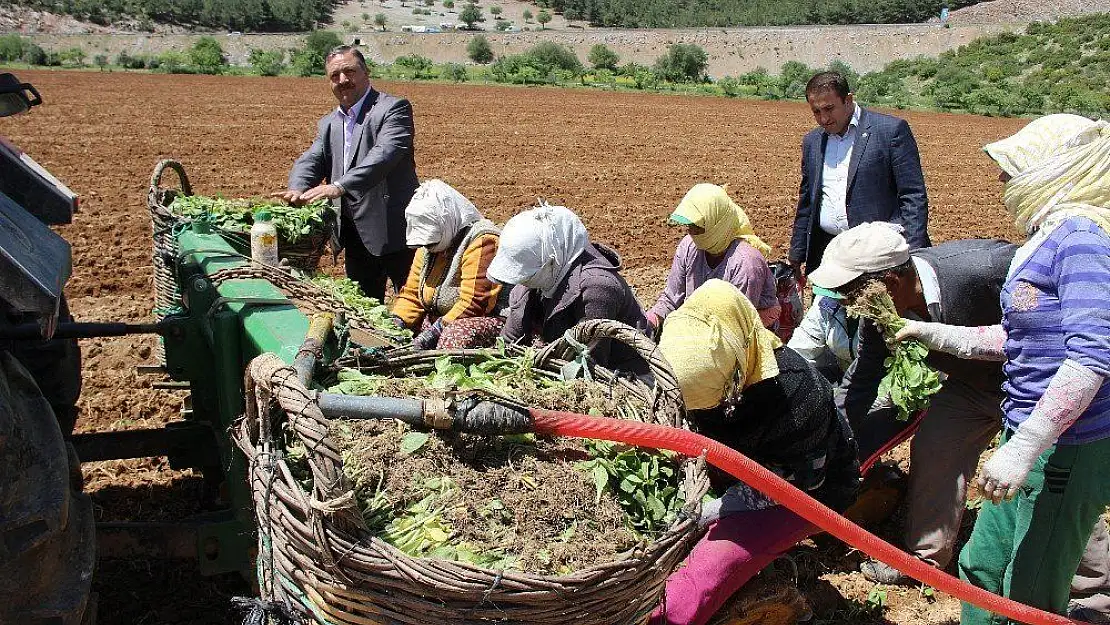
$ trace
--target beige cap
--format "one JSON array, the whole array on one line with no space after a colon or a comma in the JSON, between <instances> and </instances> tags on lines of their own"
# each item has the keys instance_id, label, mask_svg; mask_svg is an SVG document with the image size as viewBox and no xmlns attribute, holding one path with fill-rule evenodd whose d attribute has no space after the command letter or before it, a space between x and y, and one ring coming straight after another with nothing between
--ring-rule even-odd
<instances>
[{"instance_id":1,"label":"beige cap","mask_svg":"<svg viewBox=\"0 0 1110 625\"><path fill-rule=\"evenodd\" d=\"M816 286L828 289L837 289L866 273L877 272L900 266L910 259L909 247L901 232L901 226L884 222L870 222L856 226L834 237L825 250L820 266L808 276Z\"/></svg>"}]
</instances>

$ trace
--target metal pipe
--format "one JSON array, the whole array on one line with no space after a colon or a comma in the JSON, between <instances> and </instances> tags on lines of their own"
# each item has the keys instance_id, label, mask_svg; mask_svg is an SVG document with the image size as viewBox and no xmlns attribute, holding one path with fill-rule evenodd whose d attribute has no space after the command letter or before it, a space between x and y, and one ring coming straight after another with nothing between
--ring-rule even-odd
<instances>
[{"instance_id":1,"label":"metal pipe","mask_svg":"<svg viewBox=\"0 0 1110 625\"><path fill-rule=\"evenodd\" d=\"M112 322L66 322L58 324L52 339L77 339L120 336L139 334L150 334L167 335L172 329L174 324L160 323L149 323L135 324ZM31 323L0 327L0 340L43 340L41 329L37 323Z\"/></svg>"},{"instance_id":2,"label":"metal pipe","mask_svg":"<svg viewBox=\"0 0 1110 625\"><path fill-rule=\"evenodd\" d=\"M317 362L322 355L324 344L333 327L334 315L327 313L322 313L311 316L309 327L301 347L296 356L292 365L301 383L308 387L315 369Z\"/></svg>"},{"instance_id":3,"label":"metal pipe","mask_svg":"<svg viewBox=\"0 0 1110 625\"><path fill-rule=\"evenodd\" d=\"M328 393L319 393L317 400L320 409L325 417L332 418L361 419L396 419L415 426L426 427L424 400L361 396L353 396Z\"/></svg>"}]
</instances>

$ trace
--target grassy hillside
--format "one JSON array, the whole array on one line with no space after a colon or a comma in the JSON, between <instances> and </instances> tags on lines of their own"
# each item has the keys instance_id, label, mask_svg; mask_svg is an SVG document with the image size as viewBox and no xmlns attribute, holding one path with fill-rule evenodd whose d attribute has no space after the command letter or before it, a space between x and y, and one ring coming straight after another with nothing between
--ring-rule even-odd
<instances>
[{"instance_id":1,"label":"grassy hillside","mask_svg":"<svg viewBox=\"0 0 1110 625\"><path fill-rule=\"evenodd\" d=\"M539 0L538 5L548 7L572 20L584 19L597 26L638 27L764 26L769 25L888 23L906 23L921 22L938 15L944 6L954 9L975 4L979 0Z\"/></svg>"},{"instance_id":2,"label":"grassy hillside","mask_svg":"<svg viewBox=\"0 0 1110 625\"><path fill-rule=\"evenodd\" d=\"M105 25L124 20L136 20L148 26L161 23L245 31L302 31L311 29L318 22L328 20L337 0L8 0L15 5L67 15Z\"/></svg>"},{"instance_id":3,"label":"grassy hillside","mask_svg":"<svg viewBox=\"0 0 1110 625\"><path fill-rule=\"evenodd\" d=\"M983 38L937 57L891 62L883 71L864 75L858 79L855 90L863 101L892 106L924 106L989 115L1026 115L1056 112L1074 112L1091 116L1106 116L1110 111L1110 14L1099 14L1088 17L1060 20L1054 23L1033 23L1021 34L1009 33Z\"/></svg>"}]
</instances>

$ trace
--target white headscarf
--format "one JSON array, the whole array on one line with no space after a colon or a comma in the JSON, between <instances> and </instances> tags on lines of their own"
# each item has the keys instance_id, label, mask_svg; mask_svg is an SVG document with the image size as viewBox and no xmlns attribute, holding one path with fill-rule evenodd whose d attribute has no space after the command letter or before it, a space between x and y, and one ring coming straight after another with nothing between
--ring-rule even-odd
<instances>
[{"instance_id":1,"label":"white headscarf","mask_svg":"<svg viewBox=\"0 0 1110 625\"><path fill-rule=\"evenodd\" d=\"M434 252L442 252L448 249L460 231L481 219L481 215L473 204L454 188L438 179L427 180L419 186L406 209L405 214L407 223L406 238L408 246L423 246Z\"/></svg>"},{"instance_id":2,"label":"white headscarf","mask_svg":"<svg viewBox=\"0 0 1110 625\"><path fill-rule=\"evenodd\" d=\"M498 250L487 271L487 276L502 284L520 284L532 289L539 289L544 297L551 297L589 241L585 226L575 214L565 207L543 204L512 217L505 225L501 233Z\"/></svg>"}]
</instances>

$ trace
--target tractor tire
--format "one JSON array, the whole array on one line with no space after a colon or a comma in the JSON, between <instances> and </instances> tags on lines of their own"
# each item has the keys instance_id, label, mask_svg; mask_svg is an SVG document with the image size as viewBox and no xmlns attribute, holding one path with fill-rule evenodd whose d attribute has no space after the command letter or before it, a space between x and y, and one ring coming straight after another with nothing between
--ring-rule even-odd
<instances>
[{"instance_id":1,"label":"tractor tire","mask_svg":"<svg viewBox=\"0 0 1110 625\"><path fill-rule=\"evenodd\" d=\"M710 621L708 625L794 625L800 621L811 619L812 613L808 603L793 581L786 576L767 571L758 575L734 594Z\"/></svg>"},{"instance_id":2,"label":"tractor tire","mask_svg":"<svg viewBox=\"0 0 1110 625\"><path fill-rule=\"evenodd\" d=\"M85 622L95 561L95 530L91 501L80 490L80 482L75 480L76 458L67 447L50 405L26 368L7 351L0 351L0 623L16 623L32 625L80 625Z\"/></svg>"}]
</instances>

